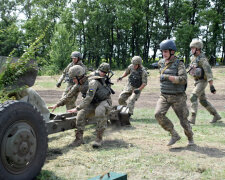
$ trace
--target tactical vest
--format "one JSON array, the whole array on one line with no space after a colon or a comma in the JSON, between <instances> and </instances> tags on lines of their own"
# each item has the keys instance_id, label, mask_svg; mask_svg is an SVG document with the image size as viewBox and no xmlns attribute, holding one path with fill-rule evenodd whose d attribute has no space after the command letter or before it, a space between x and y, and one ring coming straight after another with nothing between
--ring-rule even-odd
<instances>
[{"instance_id":1,"label":"tactical vest","mask_svg":"<svg viewBox=\"0 0 225 180\"><path fill-rule=\"evenodd\" d=\"M98 103L107 99L108 99L111 94L110 88L104 84L106 83L102 82L105 80L103 79L95 79L100 82L100 87L98 87L96 91L92 101L91 103ZM80 92L82 93L82 97L85 98L88 90L89 88L88 83L89 85L88 81L88 79L83 86L81 88Z\"/></svg>"},{"instance_id":2,"label":"tactical vest","mask_svg":"<svg viewBox=\"0 0 225 180\"><path fill-rule=\"evenodd\" d=\"M185 92L186 88L186 85L179 84L175 84L168 80L161 80L160 85L161 93L164 94L179 94ZM178 67L180 60L177 59L174 63L163 72L163 74L173 76L177 76L178 74ZM165 67L165 60L163 60L163 63L161 68L160 69L160 73Z\"/></svg>"},{"instance_id":3,"label":"tactical vest","mask_svg":"<svg viewBox=\"0 0 225 180\"><path fill-rule=\"evenodd\" d=\"M138 68L138 69L132 72L128 78L129 82L131 85L132 86L136 88L139 88L142 84L142 68Z\"/></svg>"},{"instance_id":4,"label":"tactical vest","mask_svg":"<svg viewBox=\"0 0 225 180\"><path fill-rule=\"evenodd\" d=\"M96 91L93 99L91 103L98 103L105 100L109 98L111 94L111 90L110 89L104 82L106 80L102 79L97 79L100 83L100 87L98 87Z\"/></svg>"}]
</instances>

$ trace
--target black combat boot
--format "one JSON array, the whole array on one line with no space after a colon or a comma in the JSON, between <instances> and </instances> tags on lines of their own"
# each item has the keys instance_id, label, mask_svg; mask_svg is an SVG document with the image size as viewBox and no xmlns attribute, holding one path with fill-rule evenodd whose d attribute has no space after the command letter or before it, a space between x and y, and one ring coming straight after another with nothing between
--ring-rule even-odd
<instances>
[{"instance_id":1,"label":"black combat boot","mask_svg":"<svg viewBox=\"0 0 225 180\"><path fill-rule=\"evenodd\" d=\"M102 143L102 141L104 130L97 130L97 134L96 139L93 143L92 146L93 148L97 148L101 147Z\"/></svg>"}]
</instances>

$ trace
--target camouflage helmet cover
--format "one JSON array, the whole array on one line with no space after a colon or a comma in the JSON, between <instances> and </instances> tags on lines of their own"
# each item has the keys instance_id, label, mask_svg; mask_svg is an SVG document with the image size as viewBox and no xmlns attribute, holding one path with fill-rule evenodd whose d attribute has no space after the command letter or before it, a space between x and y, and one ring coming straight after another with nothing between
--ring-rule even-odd
<instances>
[{"instance_id":1,"label":"camouflage helmet cover","mask_svg":"<svg viewBox=\"0 0 225 180\"><path fill-rule=\"evenodd\" d=\"M82 69L84 68L79 65L75 65L70 68L68 73L70 78L74 78L79 76L83 76L85 73L84 69Z\"/></svg>"},{"instance_id":2,"label":"camouflage helmet cover","mask_svg":"<svg viewBox=\"0 0 225 180\"><path fill-rule=\"evenodd\" d=\"M100 64L100 65L98 69L99 70L103 72L108 73L110 70L110 65L107 63L104 63Z\"/></svg>"},{"instance_id":3,"label":"camouflage helmet cover","mask_svg":"<svg viewBox=\"0 0 225 180\"><path fill-rule=\"evenodd\" d=\"M190 44L190 48L194 47L200 49L204 48L203 47L203 42L200 40L196 38L194 40L193 38Z\"/></svg>"},{"instance_id":4,"label":"camouflage helmet cover","mask_svg":"<svg viewBox=\"0 0 225 180\"><path fill-rule=\"evenodd\" d=\"M175 42L173 40L167 39L168 40L163 40L160 44L160 50L172 50L176 51L177 50Z\"/></svg>"},{"instance_id":5,"label":"camouflage helmet cover","mask_svg":"<svg viewBox=\"0 0 225 180\"><path fill-rule=\"evenodd\" d=\"M141 65L142 63L142 58L139 56L134 56L131 61L132 64L135 65Z\"/></svg>"},{"instance_id":6,"label":"camouflage helmet cover","mask_svg":"<svg viewBox=\"0 0 225 180\"><path fill-rule=\"evenodd\" d=\"M82 56L80 52L76 51L75 51L71 53L71 58L77 58L82 59Z\"/></svg>"}]
</instances>

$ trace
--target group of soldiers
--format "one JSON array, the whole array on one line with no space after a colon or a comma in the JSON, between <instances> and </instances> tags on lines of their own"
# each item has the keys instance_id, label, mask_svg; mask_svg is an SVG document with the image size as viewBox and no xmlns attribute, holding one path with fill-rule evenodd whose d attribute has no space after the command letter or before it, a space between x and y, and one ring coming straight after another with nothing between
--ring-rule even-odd
<instances>
[{"instance_id":1,"label":"group of soldiers","mask_svg":"<svg viewBox=\"0 0 225 180\"><path fill-rule=\"evenodd\" d=\"M214 95L217 91L213 85L213 78L212 71L207 59L202 52L203 44L201 40L194 38L190 44L192 55L190 67L187 72L184 63L175 56L176 46L173 40L168 39L160 42L160 49L164 58L159 61L160 73L160 95L155 110L155 118L162 127L171 134L171 138L168 144L170 146L176 143L181 138L175 129L173 124L166 115L167 112L171 106L177 115L188 139L188 145L194 145L193 132L190 124L195 124L198 106L198 100L213 116L211 123L214 123L221 119L220 115L207 99L205 93L205 89L208 83L211 91ZM77 113L75 136L76 137L72 145L76 147L84 143L83 136L86 122L90 117L94 117L96 122L96 139L92 144L93 147L100 147L102 144L103 135L107 125L107 118L112 106L112 101L111 96L114 92L111 88L111 84L109 76L111 72L109 63L101 63L97 70L88 75L86 66L82 63L82 56L80 52L74 51L71 55L72 62L66 68L55 86L60 87L63 80L66 80L67 86L60 100L54 105L47 108L44 102L36 92L30 88L26 89L22 93L18 93L18 99L22 99L34 105L39 110L46 120L48 120L50 113L48 109L54 111L57 107L66 105L67 111L71 113ZM120 105L127 106L129 110L129 116L133 115L135 103L138 99L142 91L147 84L147 72L145 68L142 64L142 58L139 56L135 56L131 59L131 63L122 75L117 79L117 83L125 77L129 75L127 84L119 96L118 102ZM189 112L186 102L187 100L186 90L187 84L187 73L193 77L195 85L190 97L191 105L191 114L188 120ZM79 93L83 94L81 102L77 105L76 101Z\"/></svg>"}]
</instances>

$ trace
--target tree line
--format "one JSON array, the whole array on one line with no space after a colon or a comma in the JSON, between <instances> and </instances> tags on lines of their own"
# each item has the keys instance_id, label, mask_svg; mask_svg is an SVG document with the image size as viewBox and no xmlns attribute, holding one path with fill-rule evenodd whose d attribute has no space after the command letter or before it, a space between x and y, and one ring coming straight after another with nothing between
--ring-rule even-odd
<instances>
[{"instance_id":1,"label":"tree line","mask_svg":"<svg viewBox=\"0 0 225 180\"><path fill-rule=\"evenodd\" d=\"M159 48L159 44L163 39L172 38L175 40L178 50L178 56L184 59L188 65L190 57L190 51L189 44L193 38L200 37L204 43L204 51L209 58L212 56L219 57L218 61L222 64L225 64L224 56L225 52L225 5L224 0L72 0L5 0L0 2L0 56L8 56L13 50L13 56L21 57L33 42L45 33L45 37L40 39L40 44L31 57L37 59L44 73L56 73L61 71L70 61L70 55L72 51L80 51L83 55L84 63L91 66L96 67L102 62L108 62L114 68L125 68L130 62L131 57L135 55L140 55L143 59L143 63L148 67L150 63L158 59L157 54Z\"/></svg>"}]
</instances>

